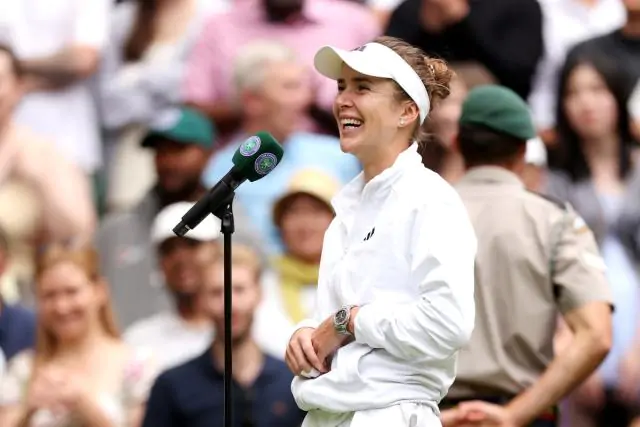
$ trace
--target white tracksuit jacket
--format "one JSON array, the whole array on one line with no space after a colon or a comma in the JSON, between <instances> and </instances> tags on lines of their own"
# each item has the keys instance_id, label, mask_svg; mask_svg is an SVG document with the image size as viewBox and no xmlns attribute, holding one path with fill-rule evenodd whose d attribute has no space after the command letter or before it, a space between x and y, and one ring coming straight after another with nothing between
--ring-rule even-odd
<instances>
[{"instance_id":1,"label":"white tracksuit jacket","mask_svg":"<svg viewBox=\"0 0 640 427\"><path fill-rule=\"evenodd\" d=\"M329 372L313 379L297 377L293 380L292 391L296 401L303 410L318 410L341 413L388 407L401 402L420 402L431 406L438 415L437 404L447 392L455 377L457 354L470 338L474 324L474 262L477 246L475 234L465 208L456 191L437 174L423 166L415 144L399 155L394 165L363 186L362 174L345 186L332 202L337 215L325 235L319 277L316 317L302 322L297 326L316 326L345 304L361 305L355 321L355 342L338 349Z\"/></svg>"}]
</instances>

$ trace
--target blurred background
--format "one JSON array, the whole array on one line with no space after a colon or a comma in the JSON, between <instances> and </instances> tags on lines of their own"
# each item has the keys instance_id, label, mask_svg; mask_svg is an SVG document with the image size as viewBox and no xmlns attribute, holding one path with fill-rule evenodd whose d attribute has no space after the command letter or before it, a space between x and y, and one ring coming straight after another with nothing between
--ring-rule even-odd
<instances>
[{"instance_id":1,"label":"blurred background","mask_svg":"<svg viewBox=\"0 0 640 427\"><path fill-rule=\"evenodd\" d=\"M313 54L325 43L350 50L384 34L401 38L450 63L456 73L450 96L436 107L424 125L431 136L422 153L425 164L453 183L465 172L454 144L461 105L469 88L490 82L508 86L528 101L540 137L528 142L525 182L532 191L553 194L571 202L595 233L607 265L615 300L614 349L596 375L576 392L574 409L563 419L566 426L627 425L640 407L640 339L637 309L640 305L640 196L637 192L640 119L640 0L0 0L0 406L9 407L28 399L27 384L62 385L50 394L90 387L112 397L109 418L143 412L150 387L160 373L200 355L208 348L222 317L215 303L221 276L204 266L220 259L219 225L214 222L188 239L178 240L169 232L189 206L231 168L231 155L242 140L261 129L272 133L285 147L284 161L267 179L238 188L235 204L236 246L245 255L234 264L234 274L258 285L258 301L237 308L238 327L267 354L281 360L293 325L311 313L323 236L334 215L329 201L340 188L360 172L358 161L341 153L331 109L337 87L312 69ZM50 410L34 426L58 426L64 416ZM52 359L63 374L38 375L38 368ZM627 421L600 422L604 409L612 421L623 412Z\"/></svg>"}]
</instances>

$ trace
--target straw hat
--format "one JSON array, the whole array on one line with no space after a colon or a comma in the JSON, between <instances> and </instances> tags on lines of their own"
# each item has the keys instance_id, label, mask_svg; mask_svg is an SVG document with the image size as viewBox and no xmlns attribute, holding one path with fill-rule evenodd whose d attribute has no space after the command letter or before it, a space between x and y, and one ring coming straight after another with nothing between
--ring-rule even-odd
<instances>
[{"instance_id":1,"label":"straw hat","mask_svg":"<svg viewBox=\"0 0 640 427\"><path fill-rule=\"evenodd\" d=\"M295 196L301 195L307 195L312 197L325 204L330 211L333 212L333 208L331 204L331 200L339 190L340 186L339 182L330 175L322 171L315 169L305 169L295 174L290 181L286 192L274 203L273 212L273 219L276 226L280 226L283 213Z\"/></svg>"}]
</instances>

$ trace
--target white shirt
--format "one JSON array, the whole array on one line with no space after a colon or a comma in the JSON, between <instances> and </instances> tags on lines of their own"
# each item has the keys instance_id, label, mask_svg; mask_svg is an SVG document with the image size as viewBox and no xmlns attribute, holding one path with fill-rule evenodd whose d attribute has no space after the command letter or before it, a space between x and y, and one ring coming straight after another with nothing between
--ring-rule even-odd
<instances>
[{"instance_id":1,"label":"white shirt","mask_svg":"<svg viewBox=\"0 0 640 427\"><path fill-rule=\"evenodd\" d=\"M124 333L124 338L127 343L133 346L148 348L152 350L161 371L165 370L183 363L203 353L212 342L213 334L213 326L195 326L187 323L176 314L172 312L164 312L139 321L130 326Z\"/></svg>"},{"instance_id":2,"label":"white shirt","mask_svg":"<svg viewBox=\"0 0 640 427\"><path fill-rule=\"evenodd\" d=\"M545 54L540 63L534 79L532 92L528 99L536 126L542 129L550 128L555 125L555 115L558 74L570 49L580 42L611 32L625 24L626 18L626 12L620 0L598 0L594 6L589 7L579 0L540 0L544 18L543 35L545 50Z\"/></svg>"},{"instance_id":3,"label":"white shirt","mask_svg":"<svg viewBox=\"0 0 640 427\"><path fill-rule=\"evenodd\" d=\"M351 304L362 306L355 319L355 342L339 349L333 360L330 372L313 379L295 377L291 391L302 410L317 409L340 413L385 407L408 401L425 403L438 412L437 404L447 392L455 377L457 353L469 340L474 326L474 262L477 244L474 231L464 206L455 190L438 175L423 166L415 144L399 156L394 165L363 186L362 174L342 189L333 202L336 215L325 236L319 276L316 316L298 326L316 326L344 305Z\"/></svg>"},{"instance_id":4,"label":"white shirt","mask_svg":"<svg viewBox=\"0 0 640 427\"><path fill-rule=\"evenodd\" d=\"M0 6L0 42L8 43L20 59L30 59L50 56L71 45L89 46L101 50L107 43L110 11L113 0L6 0ZM100 134L100 125L92 94L89 79L57 91L32 93L24 97L15 113L15 121L52 140L66 157L88 172L93 172L100 166L102 160Z\"/></svg>"}]
</instances>

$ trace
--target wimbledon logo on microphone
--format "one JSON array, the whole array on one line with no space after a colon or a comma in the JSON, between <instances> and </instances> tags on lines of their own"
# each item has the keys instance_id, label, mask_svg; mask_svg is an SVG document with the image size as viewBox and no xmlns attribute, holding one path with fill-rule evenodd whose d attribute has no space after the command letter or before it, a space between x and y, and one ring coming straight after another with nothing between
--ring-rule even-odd
<instances>
[{"instance_id":1,"label":"wimbledon logo on microphone","mask_svg":"<svg viewBox=\"0 0 640 427\"><path fill-rule=\"evenodd\" d=\"M270 153L263 153L257 158L254 164L254 168L256 172L260 175L265 175L275 168L278 162L277 158L274 154Z\"/></svg>"},{"instance_id":2,"label":"wimbledon logo on microphone","mask_svg":"<svg viewBox=\"0 0 640 427\"><path fill-rule=\"evenodd\" d=\"M261 145L261 141L259 137L253 136L243 142L239 149L239 151L242 156L249 157L257 153Z\"/></svg>"}]
</instances>

